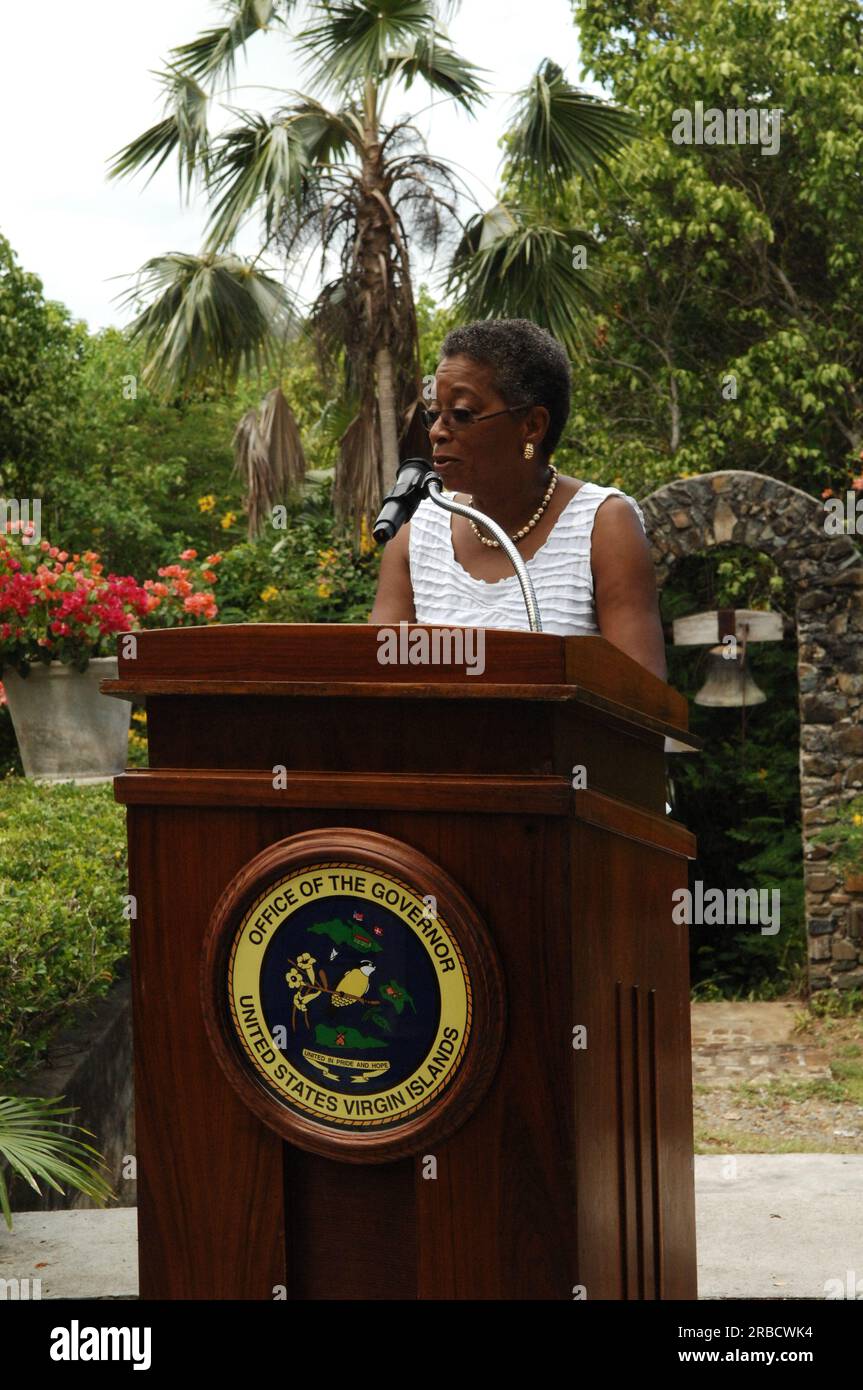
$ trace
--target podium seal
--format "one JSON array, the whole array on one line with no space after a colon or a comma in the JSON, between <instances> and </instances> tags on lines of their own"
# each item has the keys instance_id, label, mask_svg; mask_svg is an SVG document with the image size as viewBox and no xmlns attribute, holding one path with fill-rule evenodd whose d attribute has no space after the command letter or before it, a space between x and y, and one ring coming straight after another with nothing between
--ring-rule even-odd
<instances>
[{"instance_id":1,"label":"podium seal","mask_svg":"<svg viewBox=\"0 0 863 1390\"><path fill-rule=\"evenodd\" d=\"M225 890L211 918L202 982L205 1021L219 1062L245 1102L266 1122L298 1146L357 1162L391 1158L423 1148L460 1126L491 1080L502 1042L504 1019L502 978L492 943L474 908L446 873L412 848L386 836L340 828L295 836L270 847L247 865Z\"/></svg>"}]
</instances>

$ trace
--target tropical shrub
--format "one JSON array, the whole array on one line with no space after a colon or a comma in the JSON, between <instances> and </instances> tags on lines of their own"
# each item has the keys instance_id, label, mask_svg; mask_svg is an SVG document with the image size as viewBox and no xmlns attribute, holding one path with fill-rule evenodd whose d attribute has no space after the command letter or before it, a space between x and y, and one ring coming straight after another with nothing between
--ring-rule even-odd
<instances>
[{"instance_id":1,"label":"tropical shrub","mask_svg":"<svg viewBox=\"0 0 863 1390\"><path fill-rule=\"evenodd\" d=\"M0 1084L18 1084L42 1058L49 1040L76 1007L104 994L115 978L118 964L128 953L129 921L124 915L124 896L127 892L124 809L114 801L111 785L77 786L67 783L43 787L16 776L0 781Z\"/></svg>"}]
</instances>

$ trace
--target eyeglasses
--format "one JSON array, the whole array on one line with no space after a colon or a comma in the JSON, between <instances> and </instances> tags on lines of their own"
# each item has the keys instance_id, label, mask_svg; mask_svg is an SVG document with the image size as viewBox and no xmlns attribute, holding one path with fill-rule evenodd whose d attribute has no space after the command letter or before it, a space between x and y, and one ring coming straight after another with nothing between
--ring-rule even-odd
<instances>
[{"instance_id":1,"label":"eyeglasses","mask_svg":"<svg viewBox=\"0 0 863 1390\"><path fill-rule=\"evenodd\" d=\"M426 429L429 433L438 420L442 420L445 427L452 431L456 431L476 423L493 418L512 411L523 410L531 408L530 403L507 408L503 410L483 415L477 415L468 408L456 408L444 410L421 410L421 418Z\"/></svg>"}]
</instances>

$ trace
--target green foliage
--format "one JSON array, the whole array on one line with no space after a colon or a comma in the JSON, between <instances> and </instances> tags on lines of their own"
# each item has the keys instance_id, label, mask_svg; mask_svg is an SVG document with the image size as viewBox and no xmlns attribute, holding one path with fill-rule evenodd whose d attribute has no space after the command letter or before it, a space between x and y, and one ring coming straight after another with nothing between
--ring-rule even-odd
<instances>
[{"instance_id":1,"label":"green foliage","mask_svg":"<svg viewBox=\"0 0 863 1390\"><path fill-rule=\"evenodd\" d=\"M139 708L133 708L130 722L127 767L148 767L148 742L147 719L146 710Z\"/></svg>"},{"instance_id":2,"label":"green foliage","mask_svg":"<svg viewBox=\"0 0 863 1390\"><path fill-rule=\"evenodd\" d=\"M223 544L227 534L219 530L218 520L226 511L240 512L239 488L231 479L231 434L243 408L229 396L203 395L186 403L158 404L141 382L142 355L119 330L110 329L87 339L72 427L57 465L52 470L43 505L43 530L57 544L71 551L98 550L107 568L134 574L138 579L154 575L159 565L172 561L191 535L203 546ZM214 493L220 505L214 517L201 518L196 497Z\"/></svg>"},{"instance_id":3,"label":"green foliage","mask_svg":"<svg viewBox=\"0 0 863 1390\"><path fill-rule=\"evenodd\" d=\"M0 783L0 1079L17 1083L39 1062L53 1033L66 1021L73 1007L103 995L114 979L116 963L128 952L129 922L122 916L126 889L124 810L114 802L111 785L76 787L70 784L43 786L9 776Z\"/></svg>"},{"instance_id":4,"label":"green foliage","mask_svg":"<svg viewBox=\"0 0 863 1390\"><path fill-rule=\"evenodd\" d=\"M0 234L0 496L26 498L43 497L48 470L62 448L75 398L86 333L84 325L72 322L65 308L44 299L39 278L21 268L8 241Z\"/></svg>"},{"instance_id":5,"label":"green foliage","mask_svg":"<svg viewBox=\"0 0 863 1390\"><path fill-rule=\"evenodd\" d=\"M254 377L243 378L233 393L211 389L166 404L157 400L142 382L143 353L122 331L110 329L86 339L76 401L66 440L47 481L42 516L43 532L68 551L98 550L107 568L148 578L188 546L210 554L242 539L242 498L238 479L233 474L232 435L241 416L260 401L267 383ZM299 339L279 366L277 378L296 416L313 468L331 466L336 448L328 423L334 405L317 371L310 343Z\"/></svg>"},{"instance_id":6,"label":"green foliage","mask_svg":"<svg viewBox=\"0 0 863 1390\"><path fill-rule=\"evenodd\" d=\"M417 322L418 326L420 371L423 378L434 374L439 358L440 347L447 333L461 321L461 316L455 308L440 307L433 298L426 285L422 283L417 298Z\"/></svg>"},{"instance_id":7,"label":"green foliage","mask_svg":"<svg viewBox=\"0 0 863 1390\"><path fill-rule=\"evenodd\" d=\"M728 607L741 609L772 610L782 613L789 628L793 621L795 596L770 556L742 545L722 544L701 555L686 560L676 566L672 583L666 585L662 595L662 610L664 618L669 621L690 613Z\"/></svg>"},{"instance_id":8,"label":"green foliage","mask_svg":"<svg viewBox=\"0 0 863 1390\"><path fill-rule=\"evenodd\" d=\"M335 527L329 501L329 487L325 487L290 512L285 532L274 530L258 540L237 545L227 552L219 570L218 598L222 622L332 622L365 623L374 601L380 557L373 543L367 540L356 549L349 529Z\"/></svg>"},{"instance_id":9,"label":"green foliage","mask_svg":"<svg viewBox=\"0 0 863 1390\"><path fill-rule=\"evenodd\" d=\"M827 1018L848 1017L863 1012L863 990L854 989L839 991L820 991L814 995L809 1002L809 1008L814 1015L819 1018Z\"/></svg>"},{"instance_id":10,"label":"green foliage","mask_svg":"<svg viewBox=\"0 0 863 1390\"><path fill-rule=\"evenodd\" d=\"M859 469L863 440L863 264L858 253L863 235L863 101L860 96L863 11L840 0L721 0L688 0L660 10L628 0L579 0L575 6L587 68L641 118L643 135L622 156L615 179L601 178L598 196L585 191L584 221L595 224L603 247L596 263L610 307L595 320L591 349L577 373L573 415L564 441L573 471L605 484L619 477L638 496L673 478L730 466L769 473L818 494L828 485L841 492ZM719 145L674 144L675 111L692 111L697 100L706 108L782 108L780 152L769 156L755 144Z\"/></svg>"}]
</instances>

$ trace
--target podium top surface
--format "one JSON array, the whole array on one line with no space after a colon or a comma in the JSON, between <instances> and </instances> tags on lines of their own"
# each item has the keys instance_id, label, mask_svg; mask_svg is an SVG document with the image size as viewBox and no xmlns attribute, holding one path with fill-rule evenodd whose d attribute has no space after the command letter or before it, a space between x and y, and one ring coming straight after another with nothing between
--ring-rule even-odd
<instances>
[{"instance_id":1,"label":"podium top surface","mask_svg":"<svg viewBox=\"0 0 863 1390\"><path fill-rule=\"evenodd\" d=\"M563 636L522 631L403 623L397 626L370 624L227 624L121 634L118 643L118 679L102 681L101 691L114 696L307 696L339 698L505 699L580 702L664 734L692 748L700 745L688 732L687 699L601 636Z\"/></svg>"}]
</instances>

